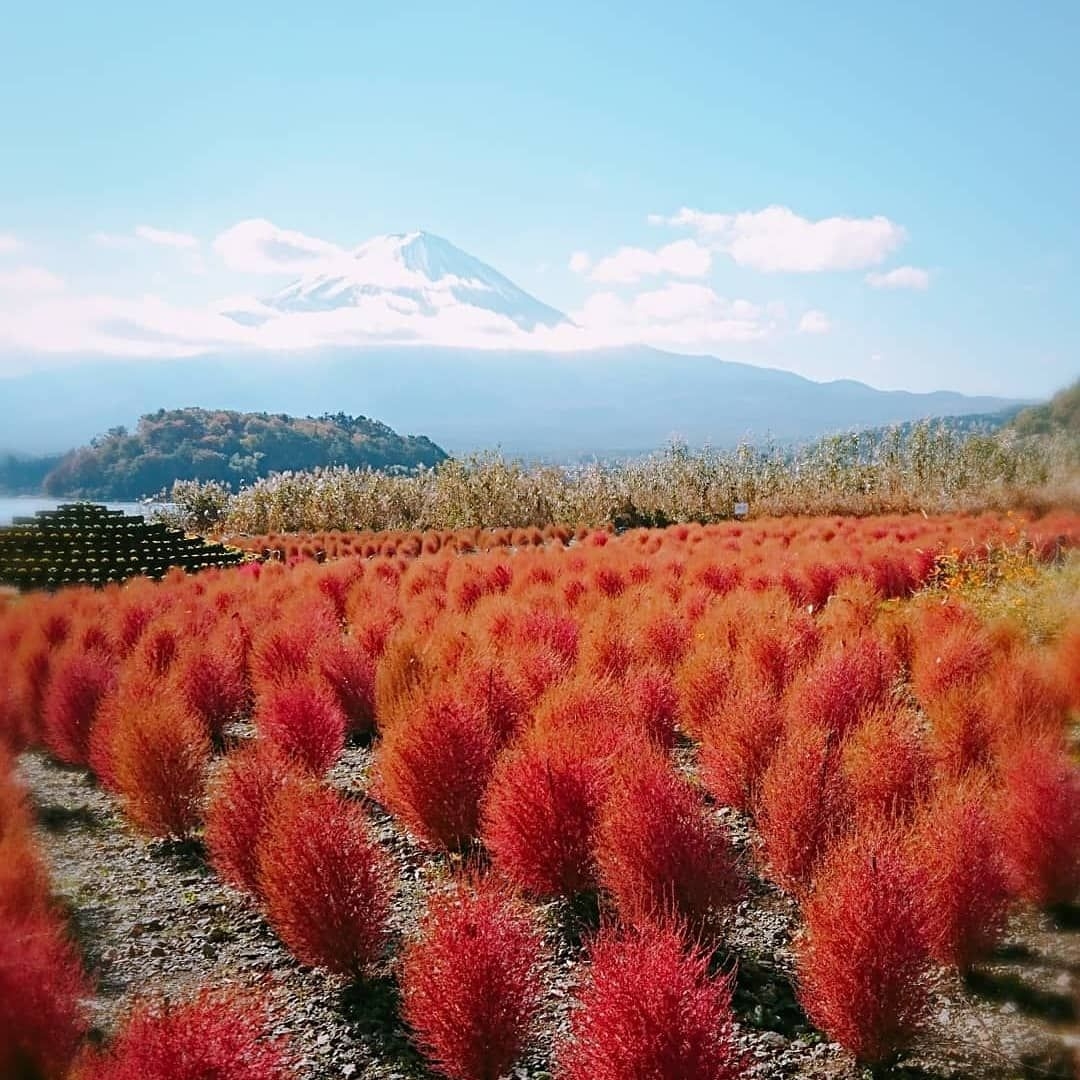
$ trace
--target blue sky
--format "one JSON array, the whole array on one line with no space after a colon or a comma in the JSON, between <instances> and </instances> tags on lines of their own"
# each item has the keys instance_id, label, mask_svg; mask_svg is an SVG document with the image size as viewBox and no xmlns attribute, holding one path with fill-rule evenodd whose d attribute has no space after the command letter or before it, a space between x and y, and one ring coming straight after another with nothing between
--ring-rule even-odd
<instances>
[{"instance_id":1,"label":"blue sky","mask_svg":"<svg viewBox=\"0 0 1080 1080\"><path fill-rule=\"evenodd\" d=\"M112 353L178 355L231 341L220 316L222 297L264 297L291 277L283 267L257 266L233 245L236 225L257 219L296 236L347 249L377 234L426 228L487 261L542 300L570 313L598 345L632 339L799 371L815 378L855 377L879 386L1042 395L1080 375L1080 165L1078 148L1080 4L928 4L518 4L127 5L21 5L6 14L0 97L0 372ZM289 326L288 343L307 340Z\"/></svg>"}]
</instances>

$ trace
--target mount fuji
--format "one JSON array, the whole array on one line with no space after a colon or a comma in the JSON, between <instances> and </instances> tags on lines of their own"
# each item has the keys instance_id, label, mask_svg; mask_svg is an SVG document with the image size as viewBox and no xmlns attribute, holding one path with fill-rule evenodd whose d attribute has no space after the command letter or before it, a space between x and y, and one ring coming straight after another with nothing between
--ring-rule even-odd
<instances>
[{"instance_id":1,"label":"mount fuji","mask_svg":"<svg viewBox=\"0 0 1080 1080\"><path fill-rule=\"evenodd\" d=\"M440 237L424 232L380 236L350 250L324 243L315 252L276 241L264 231L256 237L265 251L300 274L293 282L261 300L241 300L217 310L236 331L237 344L211 343L194 355L152 361L132 351L0 379L0 430L4 449L36 453L60 451L161 408L202 407L303 415L343 412L377 418L399 431L425 434L453 454L498 446L508 453L559 460L640 453L660 447L675 434L692 444L732 445L741 439L802 440L833 431L911 421L927 417L994 413L1016 402L949 392L919 393L879 390L855 381L816 382L787 371L631 344L554 349L536 344L556 336L586 341L568 316L528 294L501 273ZM490 332L485 345L441 344L422 333L431 326ZM298 334L273 337L282 325Z\"/></svg>"},{"instance_id":2,"label":"mount fuji","mask_svg":"<svg viewBox=\"0 0 1080 1080\"><path fill-rule=\"evenodd\" d=\"M350 308L376 308L381 305L405 316L435 316L455 306L468 306L508 320L524 332L571 322L567 316L533 297L489 265L438 236L423 231L375 237L353 249L330 255L315 269L262 301L265 317L276 314L306 314L330 312ZM253 312L225 312L250 325L258 315Z\"/></svg>"}]
</instances>

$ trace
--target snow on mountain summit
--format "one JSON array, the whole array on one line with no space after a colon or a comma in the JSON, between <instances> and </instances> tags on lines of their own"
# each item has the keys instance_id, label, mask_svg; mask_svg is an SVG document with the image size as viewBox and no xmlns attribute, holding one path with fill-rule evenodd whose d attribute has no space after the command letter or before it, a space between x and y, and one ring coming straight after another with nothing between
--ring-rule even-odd
<instances>
[{"instance_id":1,"label":"snow on mountain summit","mask_svg":"<svg viewBox=\"0 0 1080 1080\"><path fill-rule=\"evenodd\" d=\"M351 308L365 308L376 300L401 313L432 316L453 306L464 305L505 317L524 330L567 322L566 316L528 294L489 265L433 234L420 231L376 237L321 264L318 270L305 275L264 301L267 307L281 313L331 312Z\"/></svg>"}]
</instances>

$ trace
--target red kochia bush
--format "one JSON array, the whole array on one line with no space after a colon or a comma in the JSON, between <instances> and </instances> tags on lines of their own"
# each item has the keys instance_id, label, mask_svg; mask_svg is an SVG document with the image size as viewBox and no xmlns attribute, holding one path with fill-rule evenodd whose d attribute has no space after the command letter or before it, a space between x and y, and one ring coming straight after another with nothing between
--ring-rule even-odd
<instances>
[{"instance_id":1,"label":"red kochia bush","mask_svg":"<svg viewBox=\"0 0 1080 1080\"><path fill-rule=\"evenodd\" d=\"M1031 903L1046 906L1071 902L1080 895L1080 768L1070 761L1054 740L1046 739L1026 744L1014 744L1004 750L1003 778L999 816L1007 872L1014 894Z\"/></svg>"},{"instance_id":2,"label":"red kochia bush","mask_svg":"<svg viewBox=\"0 0 1080 1080\"><path fill-rule=\"evenodd\" d=\"M250 659L253 683L259 692L273 687L286 686L310 673L314 656L322 645L339 631L331 610L320 608L299 612L294 610L283 613L280 623L271 626L256 638Z\"/></svg>"},{"instance_id":3,"label":"red kochia bush","mask_svg":"<svg viewBox=\"0 0 1080 1080\"><path fill-rule=\"evenodd\" d=\"M684 731L697 738L721 716L733 690L734 674L731 656L708 642L707 647L699 648L690 654L681 666L677 680L679 696L679 722Z\"/></svg>"},{"instance_id":4,"label":"red kochia bush","mask_svg":"<svg viewBox=\"0 0 1080 1080\"><path fill-rule=\"evenodd\" d=\"M55 757L68 764L83 765L87 763L90 734L99 706L115 681L113 670L114 662L105 654L95 651L70 650L61 654L53 661L51 678L43 702L43 734L46 745Z\"/></svg>"},{"instance_id":5,"label":"red kochia bush","mask_svg":"<svg viewBox=\"0 0 1080 1080\"><path fill-rule=\"evenodd\" d=\"M206 775L212 751L209 737L201 720L181 702L171 697L159 696L146 703L134 696L110 721L108 758L112 782L121 796L128 814L137 827L150 835L179 837L189 835L200 824Z\"/></svg>"},{"instance_id":6,"label":"red kochia bush","mask_svg":"<svg viewBox=\"0 0 1080 1080\"><path fill-rule=\"evenodd\" d=\"M432 899L418 938L404 952L402 974L403 1016L414 1032L415 1041L432 1065L451 1080L497 1080L507 1074L526 1042L538 1009L542 986L539 975L540 937L527 908L486 883L474 888L465 886Z\"/></svg>"},{"instance_id":7,"label":"red kochia bush","mask_svg":"<svg viewBox=\"0 0 1080 1080\"><path fill-rule=\"evenodd\" d=\"M1000 849L1000 840L991 811L992 794L985 778L973 776L954 786L943 786L919 814L909 845L910 855L924 876L924 923L931 954L937 962L964 970L986 953L992 946L1004 922L1009 894Z\"/></svg>"},{"instance_id":8,"label":"red kochia bush","mask_svg":"<svg viewBox=\"0 0 1080 1080\"><path fill-rule=\"evenodd\" d=\"M621 921L637 928L674 916L696 933L713 929L739 889L733 849L721 825L708 814L700 798L683 778L678 777L665 757L656 754L626 762L603 805L599 822L597 854L601 883L612 897Z\"/></svg>"},{"instance_id":9,"label":"red kochia bush","mask_svg":"<svg viewBox=\"0 0 1080 1080\"><path fill-rule=\"evenodd\" d=\"M730 980L708 978L709 957L705 952L687 948L683 935L672 927L655 927L623 936L604 931L591 948L591 962L578 1009L573 1013L570 1038L560 1054L561 1074L566 1080L733 1080L743 1074L743 1065L734 1046Z\"/></svg>"},{"instance_id":10,"label":"red kochia bush","mask_svg":"<svg viewBox=\"0 0 1080 1080\"><path fill-rule=\"evenodd\" d=\"M824 864L804 908L805 936L796 948L799 998L812 1022L862 1062L879 1064L907 1045L921 1026L928 1001L924 978L929 964L921 918L923 882L906 860L902 836L877 830L857 835L837 845Z\"/></svg>"},{"instance_id":11,"label":"red kochia bush","mask_svg":"<svg viewBox=\"0 0 1080 1080\"><path fill-rule=\"evenodd\" d=\"M291 1080L295 1075L286 1043L281 1039L266 1039L267 1012L259 1001L242 996L237 990L204 991L193 999L179 1004L143 1003L135 1007L110 1050L85 1055L75 1070L73 1080L208 1080L212 1077L224 1080Z\"/></svg>"},{"instance_id":12,"label":"red kochia bush","mask_svg":"<svg viewBox=\"0 0 1080 1080\"><path fill-rule=\"evenodd\" d=\"M213 783L206 816L205 842L213 867L223 879L240 890L258 897L260 884L259 877L258 847L269 823L274 804L284 785L301 777L272 744L257 741L228 755Z\"/></svg>"},{"instance_id":13,"label":"red kochia bush","mask_svg":"<svg viewBox=\"0 0 1080 1080\"><path fill-rule=\"evenodd\" d=\"M300 962L356 978L378 959L384 945L390 901L390 869L387 858L374 839L362 808L329 788L314 784L285 786L259 847L261 892L264 897L269 923Z\"/></svg>"},{"instance_id":14,"label":"red kochia bush","mask_svg":"<svg viewBox=\"0 0 1080 1080\"><path fill-rule=\"evenodd\" d=\"M1080 622L1064 633L1057 646L1054 663L1059 682L1073 710L1080 711Z\"/></svg>"},{"instance_id":15,"label":"red kochia bush","mask_svg":"<svg viewBox=\"0 0 1080 1080\"><path fill-rule=\"evenodd\" d=\"M702 733L699 763L702 782L711 795L721 804L748 811L756 805L762 778L781 740L783 729L783 715L779 702L767 691L748 686L733 693L724 708L707 725Z\"/></svg>"},{"instance_id":16,"label":"red kochia bush","mask_svg":"<svg viewBox=\"0 0 1080 1080\"><path fill-rule=\"evenodd\" d=\"M74 950L50 917L17 918L0 915L0 1076L14 1080L62 1080L87 1026L80 1001L90 993Z\"/></svg>"},{"instance_id":17,"label":"red kochia bush","mask_svg":"<svg viewBox=\"0 0 1080 1080\"><path fill-rule=\"evenodd\" d=\"M912 662L912 685L919 702L925 708L951 690L970 689L991 666L994 653L986 636L965 610L956 616L956 624L947 628L924 625L914 638L915 646Z\"/></svg>"},{"instance_id":18,"label":"red kochia bush","mask_svg":"<svg viewBox=\"0 0 1080 1080\"><path fill-rule=\"evenodd\" d=\"M775 881L790 892L798 894L808 885L819 860L832 840L849 828L851 815L848 795L840 767L839 741L832 732L811 726L803 726L791 730L781 744L762 780L757 823L764 842L769 872Z\"/></svg>"},{"instance_id":19,"label":"red kochia bush","mask_svg":"<svg viewBox=\"0 0 1080 1080\"><path fill-rule=\"evenodd\" d=\"M860 818L878 818L888 821L909 816L930 784L930 761L917 735L918 718L905 710L897 708L878 709L865 716L845 742L842 752L842 768L856 816Z\"/></svg>"},{"instance_id":20,"label":"red kochia bush","mask_svg":"<svg viewBox=\"0 0 1080 1080\"><path fill-rule=\"evenodd\" d=\"M982 694L982 705L992 732L1000 739L1006 741L1020 741L1059 733L1064 727L1069 709L1067 690L1055 676L1047 658L1032 651L1017 649L1002 662L987 679Z\"/></svg>"},{"instance_id":21,"label":"red kochia bush","mask_svg":"<svg viewBox=\"0 0 1080 1080\"><path fill-rule=\"evenodd\" d=\"M393 725L385 735L377 754L376 793L416 836L431 847L458 850L472 841L479 831L480 806L490 779L498 750L496 737L484 716L445 693L436 692L417 701L414 713Z\"/></svg>"},{"instance_id":22,"label":"red kochia bush","mask_svg":"<svg viewBox=\"0 0 1080 1080\"><path fill-rule=\"evenodd\" d=\"M375 683L376 659L366 645L354 636L340 636L329 640L319 651L316 664L320 676L334 696L346 718L349 732L355 734L363 734L372 730L375 723Z\"/></svg>"},{"instance_id":23,"label":"red kochia bush","mask_svg":"<svg viewBox=\"0 0 1080 1080\"><path fill-rule=\"evenodd\" d=\"M819 657L792 687L788 704L792 724L821 726L843 737L866 711L885 704L891 684L896 672L895 663L880 643L871 635L864 635L828 654Z\"/></svg>"},{"instance_id":24,"label":"red kochia bush","mask_svg":"<svg viewBox=\"0 0 1080 1080\"><path fill-rule=\"evenodd\" d=\"M583 756L573 748L555 743L544 744L533 740L503 757L494 773L484 807L482 837L497 869L518 887L537 896L572 896L596 888L594 849L598 816L608 771L604 761Z\"/></svg>"},{"instance_id":25,"label":"red kochia bush","mask_svg":"<svg viewBox=\"0 0 1080 1080\"><path fill-rule=\"evenodd\" d=\"M250 692L239 648L220 635L206 643L196 641L182 651L177 661L175 675L179 689L188 705L203 721L211 737L218 739L227 723L244 715L250 707Z\"/></svg>"},{"instance_id":26,"label":"red kochia bush","mask_svg":"<svg viewBox=\"0 0 1080 1080\"><path fill-rule=\"evenodd\" d=\"M0 919L7 917L23 917L46 911L48 905L49 887L46 869L33 840L31 814L23 791L11 775L12 766L5 752L0 747Z\"/></svg>"},{"instance_id":27,"label":"red kochia bush","mask_svg":"<svg viewBox=\"0 0 1080 1080\"><path fill-rule=\"evenodd\" d=\"M672 749L676 739L676 717L678 710L678 694L674 677L669 671L656 668L647 667L627 673L624 683L627 700L627 712L630 723L644 731L649 741L664 749Z\"/></svg>"},{"instance_id":28,"label":"red kochia bush","mask_svg":"<svg viewBox=\"0 0 1080 1080\"><path fill-rule=\"evenodd\" d=\"M311 681L302 681L291 685L269 689L259 701L255 716L255 724L259 734L289 759L315 774L321 774L331 767L345 746L346 718L338 704L326 690Z\"/></svg>"},{"instance_id":29,"label":"red kochia bush","mask_svg":"<svg viewBox=\"0 0 1080 1080\"><path fill-rule=\"evenodd\" d=\"M992 760L992 733L981 695L966 687L959 687L942 694L925 706L931 725L926 738L927 748L937 771L947 779L957 778L970 769L990 765Z\"/></svg>"}]
</instances>

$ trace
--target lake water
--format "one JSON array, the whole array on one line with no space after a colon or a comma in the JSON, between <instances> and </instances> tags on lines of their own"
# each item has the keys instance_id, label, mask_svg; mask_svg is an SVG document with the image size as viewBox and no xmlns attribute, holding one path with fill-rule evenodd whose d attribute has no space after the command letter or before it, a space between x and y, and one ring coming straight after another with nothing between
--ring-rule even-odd
<instances>
[{"instance_id":1,"label":"lake water","mask_svg":"<svg viewBox=\"0 0 1080 1080\"><path fill-rule=\"evenodd\" d=\"M51 510L64 503L71 503L72 499L53 499L35 496L0 496L0 527L10 525L15 517L29 517L43 510ZM106 505L113 509L121 510L127 514L140 514L149 519L157 505L123 502L107 502Z\"/></svg>"}]
</instances>

